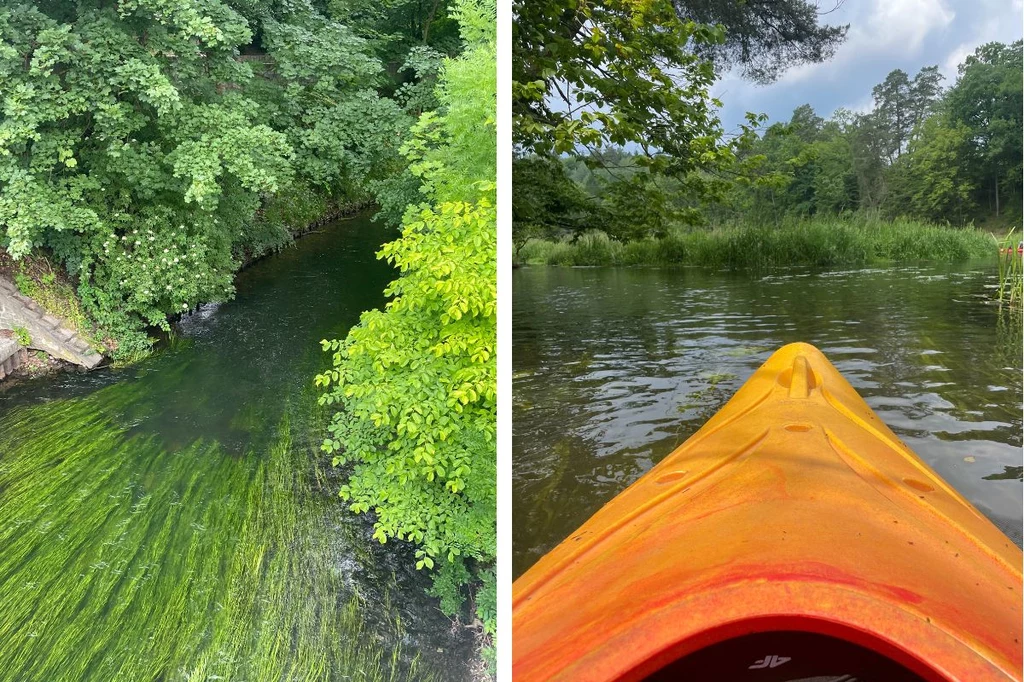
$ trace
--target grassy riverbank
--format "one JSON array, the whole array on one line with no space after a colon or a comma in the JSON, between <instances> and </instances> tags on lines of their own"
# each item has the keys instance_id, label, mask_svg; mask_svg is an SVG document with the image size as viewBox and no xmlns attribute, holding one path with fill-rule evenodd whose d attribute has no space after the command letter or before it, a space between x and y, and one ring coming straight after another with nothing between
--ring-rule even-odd
<instances>
[{"instance_id":1,"label":"grassy riverbank","mask_svg":"<svg viewBox=\"0 0 1024 682\"><path fill-rule=\"evenodd\" d=\"M664 237L623 243L609 238L605 233L597 230L583 234L574 241L530 240L518 253L517 263L556 265L662 265L678 264L736 268L762 268L791 265L826 266L918 261L955 262L992 255L993 238L980 230L950 228L909 220L884 221L879 219L861 217L852 219L791 220L778 226L746 225L727 226L710 230L676 230Z\"/></svg>"},{"instance_id":2,"label":"grassy riverbank","mask_svg":"<svg viewBox=\"0 0 1024 682\"><path fill-rule=\"evenodd\" d=\"M96 350L111 357L116 365L130 365L148 356L154 339L139 340L150 335L145 330L115 325L106 327L97 319L96 310L88 308L80 293L78 280L67 272L52 255L41 251L16 261L0 247L0 275L15 283L21 293L31 298L48 313L61 319L65 326L92 340ZM304 186L299 186L268 199L233 248L233 276L262 258L290 246L295 240L329 222L367 209L373 202L365 195L333 197ZM175 320L178 315L168 315L167 320ZM155 332L157 327L150 327L148 332Z\"/></svg>"}]
</instances>

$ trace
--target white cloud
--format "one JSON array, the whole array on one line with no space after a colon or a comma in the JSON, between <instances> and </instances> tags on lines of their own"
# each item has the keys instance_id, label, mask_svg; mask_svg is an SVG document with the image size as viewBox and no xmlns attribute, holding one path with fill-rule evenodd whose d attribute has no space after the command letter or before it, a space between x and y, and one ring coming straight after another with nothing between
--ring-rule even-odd
<instances>
[{"instance_id":1,"label":"white cloud","mask_svg":"<svg viewBox=\"0 0 1024 682\"><path fill-rule=\"evenodd\" d=\"M853 37L864 47L876 52L889 50L896 48L904 54L916 52L930 33L945 28L953 22L956 14L943 0L875 0L865 29L857 32Z\"/></svg>"},{"instance_id":2,"label":"white cloud","mask_svg":"<svg viewBox=\"0 0 1024 682\"><path fill-rule=\"evenodd\" d=\"M859 114L868 114L874 109L874 100L873 93L868 93L855 103L843 107L853 112Z\"/></svg>"},{"instance_id":3,"label":"white cloud","mask_svg":"<svg viewBox=\"0 0 1024 682\"><path fill-rule=\"evenodd\" d=\"M857 68L859 63L867 58L883 55L890 55L907 58L918 52L929 35L949 27L957 15L947 4L945 0L872 0L871 4L861 5L860 11L843 19L851 24L847 39L832 60L814 64L801 64L787 70L777 82L783 87L800 83L817 78L833 79L842 78L847 70Z\"/></svg>"},{"instance_id":4,"label":"white cloud","mask_svg":"<svg viewBox=\"0 0 1024 682\"><path fill-rule=\"evenodd\" d=\"M777 82L784 85L795 84L810 79L818 73L827 70L823 68L827 62L823 63L809 63L799 64L786 70Z\"/></svg>"},{"instance_id":5,"label":"white cloud","mask_svg":"<svg viewBox=\"0 0 1024 682\"><path fill-rule=\"evenodd\" d=\"M822 63L797 65L785 71L776 83L768 86L757 86L730 74L713 88L725 103L726 119L737 120L739 111L767 111L775 118L784 117L798 104L809 101L822 116L839 106L855 111L871 110L871 87L884 79L889 71L900 67L912 77L922 66L938 64L947 88L955 83L958 65L981 44L993 41L1008 43L1021 38L1024 19L1024 0L846 0L837 11L821 18L824 23L850 25L847 37L833 58Z\"/></svg>"},{"instance_id":6,"label":"white cloud","mask_svg":"<svg viewBox=\"0 0 1024 682\"><path fill-rule=\"evenodd\" d=\"M850 17L851 26L847 40L832 60L819 64L800 65L787 71L779 82L783 87L814 79L831 80L842 79L868 59L890 56L906 61L918 53L929 36L950 26L957 15L943 0L872 0L862 15ZM869 96L860 95L860 99L844 107L863 114L873 108L873 99ZM952 71L956 74L956 63Z\"/></svg>"},{"instance_id":7,"label":"white cloud","mask_svg":"<svg viewBox=\"0 0 1024 682\"><path fill-rule=\"evenodd\" d=\"M940 66L940 71L946 80L944 85L950 86L955 82L958 76L958 67L965 59L968 55L972 54L979 43L975 42L969 43L962 43L951 52L949 54Z\"/></svg>"},{"instance_id":8,"label":"white cloud","mask_svg":"<svg viewBox=\"0 0 1024 682\"><path fill-rule=\"evenodd\" d=\"M1009 43L1021 38L1024 15L1024 0L1014 0L1011 11L1007 12L1005 4L1001 5L990 0L980 0L979 8L985 10L985 16L969 26L963 26L958 32L967 37L966 41L962 42L950 52L940 65L940 71L946 78L945 86L952 86L958 75L958 66L981 45L991 42L1000 42Z\"/></svg>"}]
</instances>

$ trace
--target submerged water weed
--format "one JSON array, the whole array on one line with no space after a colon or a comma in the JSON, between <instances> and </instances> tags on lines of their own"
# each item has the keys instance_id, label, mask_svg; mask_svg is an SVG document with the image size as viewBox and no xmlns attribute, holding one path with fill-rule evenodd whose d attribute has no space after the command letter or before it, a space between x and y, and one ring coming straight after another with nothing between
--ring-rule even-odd
<instances>
[{"instance_id":1,"label":"submerged water weed","mask_svg":"<svg viewBox=\"0 0 1024 682\"><path fill-rule=\"evenodd\" d=\"M0 470L0 640L6 644L0 680L63 682L122 680L267 680L322 681L348 679L394 682L434 678L414 661L400 665L401 652L379 641L365 628L360 602L336 567L338 537L328 522L329 500L310 494L312 452L295 451L287 417L267 450L234 457L212 442L196 441L175 451L150 435L129 435L107 415L123 414L138 396L131 385L114 385L82 400L53 402L6 413L0 439L5 464Z\"/></svg>"}]
</instances>

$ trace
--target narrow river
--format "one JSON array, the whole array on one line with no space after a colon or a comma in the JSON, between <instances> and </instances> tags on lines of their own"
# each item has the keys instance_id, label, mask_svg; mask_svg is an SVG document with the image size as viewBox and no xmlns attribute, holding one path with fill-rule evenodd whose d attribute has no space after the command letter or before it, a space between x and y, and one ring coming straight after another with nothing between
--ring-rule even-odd
<instances>
[{"instance_id":1,"label":"narrow river","mask_svg":"<svg viewBox=\"0 0 1024 682\"><path fill-rule=\"evenodd\" d=\"M373 255L388 234L365 216L333 224L239 274L236 300L202 310L181 321L165 348L134 368L62 375L0 390L0 682L306 681L463 680L473 653L471 638L445 618L424 591L429 581L412 569L412 551L372 541L368 520L348 513L334 494L340 482L318 449L324 430L311 379L329 361L317 345L322 338L342 338L363 310L383 305L383 288L395 273Z\"/></svg>"},{"instance_id":2,"label":"narrow river","mask_svg":"<svg viewBox=\"0 0 1024 682\"><path fill-rule=\"evenodd\" d=\"M792 269L759 276L691 268L586 268L524 267L513 275L513 574L520 575L610 499L651 468L709 419L775 349L792 341L816 344L896 434L1020 545L1022 514L1022 370L1020 318L1007 318L986 302L995 280L994 265L976 266L927 266L831 271Z\"/></svg>"}]
</instances>

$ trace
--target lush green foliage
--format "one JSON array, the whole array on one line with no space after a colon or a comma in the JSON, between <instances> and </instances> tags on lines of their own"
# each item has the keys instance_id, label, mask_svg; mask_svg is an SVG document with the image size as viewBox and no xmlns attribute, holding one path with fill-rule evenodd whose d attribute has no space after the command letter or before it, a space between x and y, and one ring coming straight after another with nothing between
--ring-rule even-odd
<instances>
[{"instance_id":1,"label":"lush green foliage","mask_svg":"<svg viewBox=\"0 0 1024 682\"><path fill-rule=\"evenodd\" d=\"M717 121L708 108L712 101L706 89L714 79L713 62L742 64L746 73L766 81L778 76L784 65L824 61L845 37L845 27L819 27L815 4L801 0L767 3L725 3L702 0L647 0L641 3L619 0L597 3L514 0L513 5L513 133L516 144L529 153L574 153L581 147L592 149L606 144L623 145L630 141L673 166L711 161L700 155L721 153L716 143Z\"/></svg>"},{"instance_id":2,"label":"lush green foliage","mask_svg":"<svg viewBox=\"0 0 1024 682\"><path fill-rule=\"evenodd\" d=\"M786 216L834 215L853 210L879 211L886 217L903 216L958 225L989 218L1009 223L1020 217L1022 140L1022 86L1022 43L982 45L960 65L958 80L944 91L937 66L923 67L913 78L897 69L873 89L874 109L860 116L840 109L826 122L805 105L797 109L788 123L771 125L746 154L760 162L758 181L736 186L727 207L716 214L756 219L765 215L770 223Z\"/></svg>"},{"instance_id":3,"label":"lush green foliage","mask_svg":"<svg viewBox=\"0 0 1024 682\"><path fill-rule=\"evenodd\" d=\"M644 155L603 150L584 158L543 159L537 156L518 160L512 176L521 178L513 204L514 238L517 250L533 238L554 241L598 227L615 240L626 241L666 236L673 226L745 223L780 228L792 219L815 218L818 224L832 224L834 218L862 212L876 217L961 226L989 220L999 229L1019 219L1022 194L1021 161L1023 154L1022 44L1011 45L984 44L960 66L957 82L944 91L937 67L924 67L913 77L897 69L873 89L874 109L862 115L839 109L826 121L805 104L797 108L788 122L771 124L759 136L748 135L742 145L735 145L733 162L693 168L681 176L667 172L643 173Z\"/></svg>"},{"instance_id":4,"label":"lush green foliage","mask_svg":"<svg viewBox=\"0 0 1024 682\"><path fill-rule=\"evenodd\" d=\"M74 289L63 277L59 277L49 262L44 259L23 259L13 268L15 284L21 293L31 298L46 310L59 317L67 324L87 337L89 322L84 312Z\"/></svg>"},{"instance_id":5,"label":"lush green foliage","mask_svg":"<svg viewBox=\"0 0 1024 682\"><path fill-rule=\"evenodd\" d=\"M14 338L17 343L22 346L27 348L31 345L32 341L31 335L25 327L17 326L13 328Z\"/></svg>"},{"instance_id":6,"label":"lush green foliage","mask_svg":"<svg viewBox=\"0 0 1024 682\"><path fill-rule=\"evenodd\" d=\"M385 63L390 65L405 64L418 60L417 47L450 55L456 54L461 48L458 21L452 16L451 3L446 0L327 0L330 15L342 22L355 28L360 35L372 43L375 51Z\"/></svg>"},{"instance_id":7,"label":"lush green foliage","mask_svg":"<svg viewBox=\"0 0 1024 682\"><path fill-rule=\"evenodd\" d=\"M623 209L664 203L660 178L688 178L687 190L693 197L709 198L722 188L715 178L695 172L701 169L729 167L735 163L735 151L749 135L749 127L734 143L723 143L723 134L709 90L715 76L713 62L694 51L694 47L720 45L725 39L723 28L680 19L670 0L640 2L562 3L518 0L514 4L512 87L513 140L518 152L514 165L532 164L515 170L517 195L540 194L540 205L553 202L583 208L563 183L543 184L551 169L543 168L559 155L582 156L619 178L602 153L605 149L631 145L639 150L617 196L630 202ZM514 206L513 237L520 246L530 234L574 220L557 218L551 224L544 211L530 208L531 199L518 199ZM691 216L681 212L671 217L682 221Z\"/></svg>"},{"instance_id":8,"label":"lush green foliage","mask_svg":"<svg viewBox=\"0 0 1024 682\"><path fill-rule=\"evenodd\" d=\"M604 232L590 231L574 239L529 241L519 252L521 262L554 265L662 265L679 264L709 266L721 268L767 268L792 265L825 266L910 262L926 260L954 262L991 256L992 243L990 235L974 230L961 230L902 219L890 221L859 216L855 218L809 219L788 218L778 226L735 225L712 230L674 230L662 237L624 242L609 238Z\"/></svg>"},{"instance_id":9,"label":"lush green foliage","mask_svg":"<svg viewBox=\"0 0 1024 682\"><path fill-rule=\"evenodd\" d=\"M977 189L973 198L981 208L990 206L998 217L1002 209L1019 218L1022 193L1022 163L1024 159L1024 63L1024 42L1017 41L1012 44L990 43L981 46L959 66L959 76L946 101L950 122L966 129L966 162L962 164L965 173Z\"/></svg>"},{"instance_id":10,"label":"lush green foliage","mask_svg":"<svg viewBox=\"0 0 1024 682\"><path fill-rule=\"evenodd\" d=\"M523 247L528 240L561 231L578 234L597 222L596 217L600 212L601 204L585 191L583 187L568 176L559 161L537 157L516 160L512 167L512 182L515 189L512 196L512 209L516 227L513 233L514 245L517 251Z\"/></svg>"},{"instance_id":11,"label":"lush green foliage","mask_svg":"<svg viewBox=\"0 0 1024 682\"><path fill-rule=\"evenodd\" d=\"M813 4L800 0L771 3L730 4L690 0L613 1L592 3L516 0L513 4L513 138L517 152L513 172L516 179L513 230L517 248L534 235L575 228L576 224L620 224L619 218L642 215L641 223L625 230L664 232L670 222L698 222L697 204L720 200L728 176L743 170L736 153L744 149L761 117L751 114L736 137L728 139L719 122L710 90L717 66L740 64L747 75L765 81L774 79L786 64L817 62L828 57L845 35L845 27L819 27ZM583 202L573 188L552 177L558 170L552 165L560 154L584 159L589 167L601 169L606 202ZM627 146L637 149L627 168L617 167L614 149ZM672 195L686 195L689 204L672 201Z\"/></svg>"},{"instance_id":12,"label":"lush green foliage","mask_svg":"<svg viewBox=\"0 0 1024 682\"><path fill-rule=\"evenodd\" d=\"M53 254L76 281L87 314L116 341L122 356L147 348L146 326L166 326L167 316L233 295L232 276L243 258L285 244L300 215L284 219L274 205L294 193L324 207L363 196L377 184L404 172L406 162L398 152L414 119L407 112L410 95L400 101L377 94L389 80L376 53L380 46L309 3L173 0L141 0L113 5L85 3L23 3L1 0L0 11L0 246L16 259L38 251ZM405 80L410 88L431 77L422 54Z\"/></svg>"},{"instance_id":13,"label":"lush green foliage","mask_svg":"<svg viewBox=\"0 0 1024 682\"><path fill-rule=\"evenodd\" d=\"M668 1L643 2L574 3L569 9L559 3L523 1L514 3L513 118L515 143L539 154L572 153L580 146L588 148L637 142L652 156L658 149L676 153L682 163L691 157L682 150L714 153L718 131L707 89L715 77L710 63L687 50L688 42L713 43L724 41L724 33L716 28L679 20Z\"/></svg>"},{"instance_id":14,"label":"lush green foliage","mask_svg":"<svg viewBox=\"0 0 1024 682\"><path fill-rule=\"evenodd\" d=\"M476 594L476 612L488 634L495 630L494 581L496 482L495 424L496 420L496 251L495 212L496 132L495 5L493 0L463 0L454 7L467 46L462 56L444 62L437 93L442 113L422 115L405 150L427 201L408 207L400 238L385 245L378 255L394 264L402 274L385 291L391 298L385 310L368 311L344 340L324 340L323 347L333 353L333 368L317 377L317 385L326 388L320 402L337 407L324 447L338 465L350 466L348 480L340 493L355 513L375 513L375 537L382 543L394 538L416 543L417 568L435 570L435 591L447 613L454 612L462 602L461 586L472 578L485 584Z\"/></svg>"}]
</instances>

